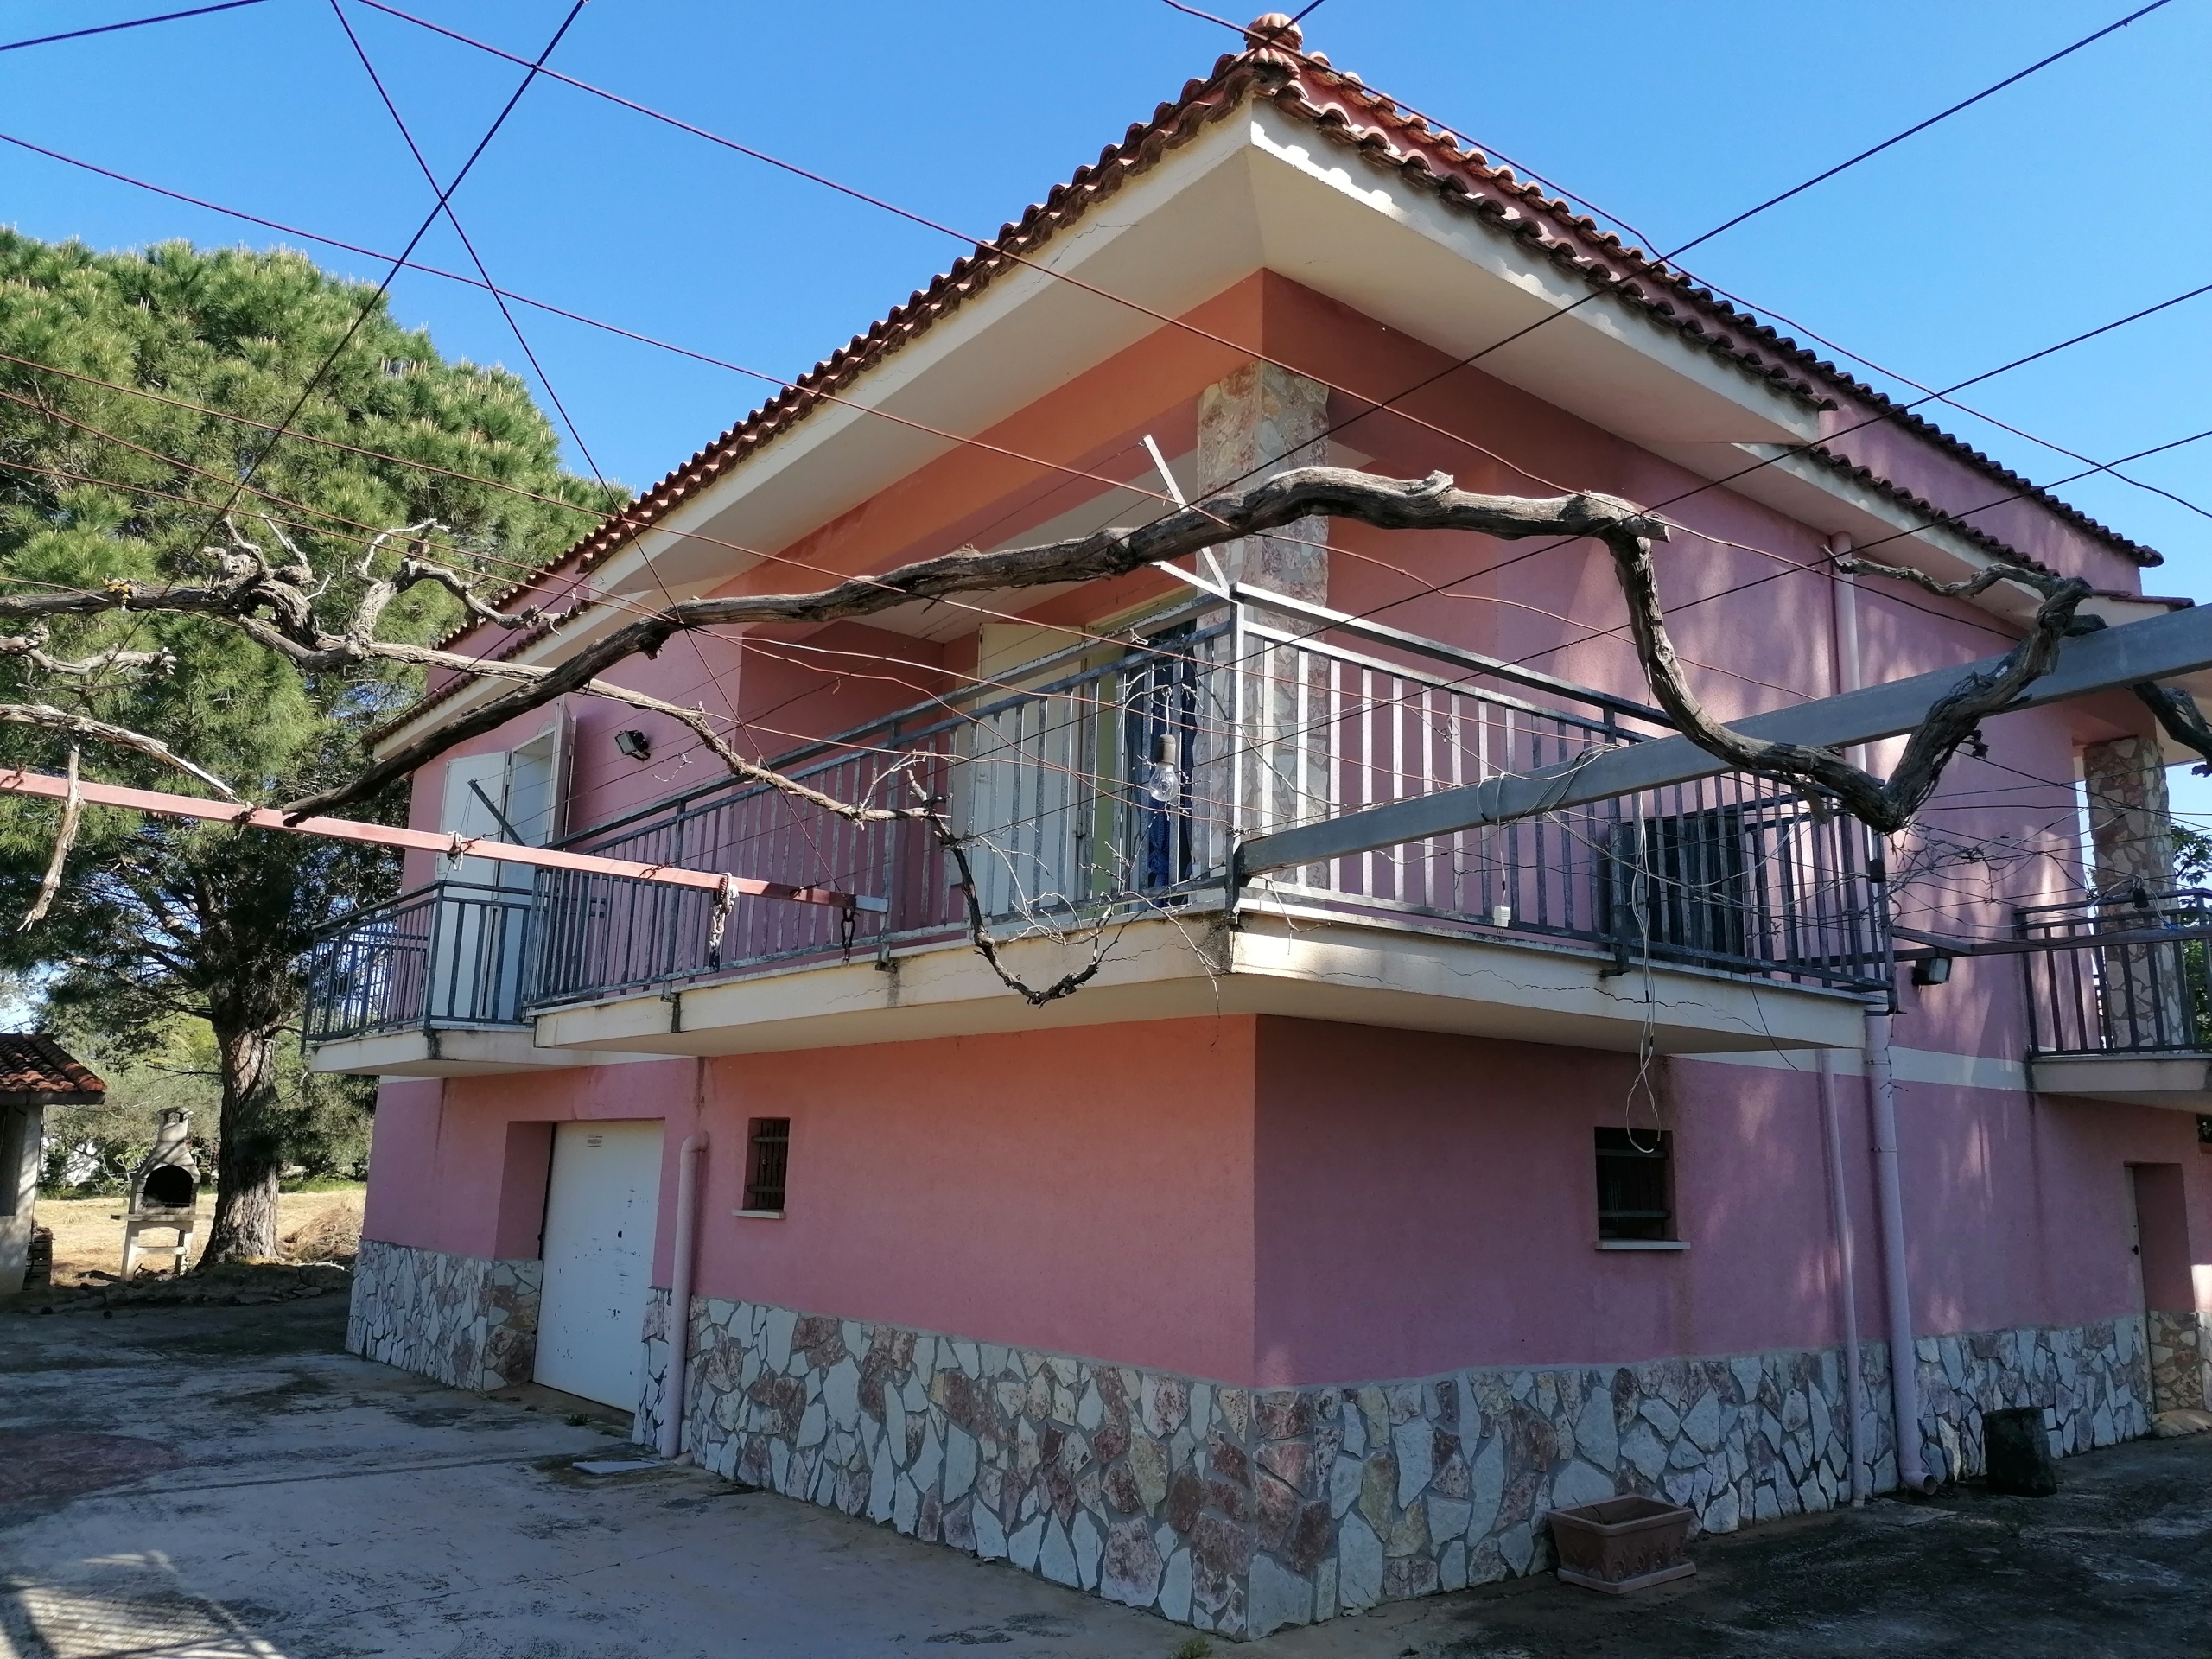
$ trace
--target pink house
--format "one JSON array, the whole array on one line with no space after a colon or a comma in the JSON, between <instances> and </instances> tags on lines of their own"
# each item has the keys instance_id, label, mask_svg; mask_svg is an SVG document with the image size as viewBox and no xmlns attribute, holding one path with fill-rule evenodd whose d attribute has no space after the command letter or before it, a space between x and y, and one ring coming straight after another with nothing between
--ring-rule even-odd
<instances>
[{"instance_id":1,"label":"pink house","mask_svg":"<svg viewBox=\"0 0 2212 1659\"><path fill-rule=\"evenodd\" d=\"M2139 704L2114 694L1993 721L1912 832L1884 846L1769 782L1734 774L1239 880L1237 852L1273 830L1660 736L1602 548L1306 522L1179 569L887 610L864 621L681 636L617 678L730 722L733 741L848 801L920 787L953 816L1006 966L1033 984L1101 963L1080 990L1039 1006L1007 990L967 937L960 873L919 824L860 826L722 773L677 721L584 698L483 736L416 776L414 823L835 889L859 906L741 899L717 927L711 893L471 861L411 869L412 890L326 943L309 1016L315 1066L383 1077L351 1346L467 1389L535 1379L636 1413L637 1433L723 1473L1235 1637L1547 1566L1546 1511L1630 1491L1687 1503L1713 1532L1980 1468L1984 1410L2037 1406L2061 1454L2144 1433L2154 1410L2207 1402L2198 1334L2212 1203L2196 1111L2212 1111L2183 945L2058 946L2121 917L2174 920L2160 747ZM2109 620L2156 614L2139 581L2156 556L2002 469L1324 62L1265 45L1224 60L973 255L693 458L532 586L592 601L556 630L467 645L553 663L671 595L805 591L956 548L1014 546L1154 516L1164 498L1315 460L1503 493L1612 493L1668 515L1664 594L1702 691L1730 718L1988 656L2017 637L2034 596L2001 582L1969 603L1835 574L1829 554L1866 544L1941 577L2024 560L2088 577ZM450 683L389 728L392 745L487 691ZM1939 943L1973 938L2036 948L1955 957Z\"/></svg>"}]
</instances>

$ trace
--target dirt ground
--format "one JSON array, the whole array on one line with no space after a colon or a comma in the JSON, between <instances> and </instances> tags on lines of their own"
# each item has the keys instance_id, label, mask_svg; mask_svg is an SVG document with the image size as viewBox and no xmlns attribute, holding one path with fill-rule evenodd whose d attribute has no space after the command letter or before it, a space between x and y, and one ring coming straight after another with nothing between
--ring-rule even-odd
<instances>
[{"instance_id":1,"label":"dirt ground","mask_svg":"<svg viewBox=\"0 0 2212 1659\"><path fill-rule=\"evenodd\" d=\"M26 1659L684 1659L696 1656L881 1656L984 1645L1010 1659L1159 1659L1205 1652L1293 1659L1705 1659L1999 1654L2009 1659L2142 1659L2212 1653L2212 1436L2135 1443L2061 1464L2061 1494L2035 1501L1960 1489L1929 1503L1878 1502L1862 1511L1776 1523L1694 1545L1695 1579L1618 1601L1541 1579L1405 1604L1246 1645L1196 1643L1189 1630L852 1519L668 1465L594 1480L573 1467L578 1458L630 1455L616 1426L543 1389L494 1398L463 1394L343 1354L341 1297L280 1305L0 1315L0 1655Z\"/></svg>"},{"instance_id":2,"label":"dirt ground","mask_svg":"<svg viewBox=\"0 0 2212 1659\"><path fill-rule=\"evenodd\" d=\"M70 1199L40 1198L35 1220L54 1232L54 1285L76 1286L93 1269L111 1275L120 1273L126 1200L118 1194L111 1197ZM279 1199L279 1236L299 1236L334 1227L341 1215L350 1213L356 1236L365 1188L359 1183L327 1190L283 1193ZM196 1213L194 1258L206 1240L213 1210L213 1190L203 1189Z\"/></svg>"}]
</instances>

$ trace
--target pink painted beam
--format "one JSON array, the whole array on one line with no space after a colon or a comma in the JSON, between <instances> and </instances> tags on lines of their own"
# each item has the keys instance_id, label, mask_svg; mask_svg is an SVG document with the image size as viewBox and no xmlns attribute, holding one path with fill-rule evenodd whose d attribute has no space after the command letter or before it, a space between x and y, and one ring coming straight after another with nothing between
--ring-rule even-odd
<instances>
[{"instance_id":1,"label":"pink painted beam","mask_svg":"<svg viewBox=\"0 0 2212 1659\"><path fill-rule=\"evenodd\" d=\"M244 806L194 797L82 781L76 791L88 804L436 853L649 881L732 894L880 912L888 910L887 899L821 887L795 886L715 873L421 830L321 817L289 822L276 810ZM66 778L21 770L0 770L0 792L64 800L72 788Z\"/></svg>"}]
</instances>

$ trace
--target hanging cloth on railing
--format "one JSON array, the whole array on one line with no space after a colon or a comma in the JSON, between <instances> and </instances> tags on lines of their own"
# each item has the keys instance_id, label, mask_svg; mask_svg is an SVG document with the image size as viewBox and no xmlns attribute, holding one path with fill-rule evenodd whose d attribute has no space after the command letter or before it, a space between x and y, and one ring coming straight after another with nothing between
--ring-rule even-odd
<instances>
[{"instance_id":1,"label":"hanging cloth on railing","mask_svg":"<svg viewBox=\"0 0 2212 1659\"><path fill-rule=\"evenodd\" d=\"M1142 892L1170 887L1189 878L1192 869L1191 826L1197 728L1197 665L1186 652L1155 657L1132 671L1126 697L1129 711L1127 753L1140 835L1135 839L1133 887Z\"/></svg>"}]
</instances>

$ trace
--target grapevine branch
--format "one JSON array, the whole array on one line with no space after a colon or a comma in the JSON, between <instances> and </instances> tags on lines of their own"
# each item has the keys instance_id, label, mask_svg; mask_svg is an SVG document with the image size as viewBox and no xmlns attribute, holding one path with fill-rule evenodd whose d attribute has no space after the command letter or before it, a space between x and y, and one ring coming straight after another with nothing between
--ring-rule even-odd
<instances>
[{"instance_id":1,"label":"grapevine branch","mask_svg":"<svg viewBox=\"0 0 2212 1659\"><path fill-rule=\"evenodd\" d=\"M1963 582L1944 583L1911 569L1846 556L1837 568L1913 583L1945 597L1970 597L2004 580L2023 583L2042 596L2028 632L1990 670L1967 677L1909 736L1897 767L1885 778L1856 766L1835 750L1752 738L1713 716L1690 686L1667 629L1653 548L1670 537L1667 522L1620 499L1588 493L1540 499L1461 492L1446 474L1406 480L1327 467L1302 467L1218 495L1141 525L987 553L969 548L809 593L728 595L681 601L632 620L544 664L497 660L378 637L392 601L419 585L442 588L477 622L499 631L558 635L583 607L500 609L482 599L468 575L427 558L437 525L426 522L381 533L353 567L359 589L347 614L327 615L328 584L279 525L264 518L273 552L226 518L226 543L205 550L216 575L196 583L111 582L98 591L0 595L0 620L24 628L0 638L0 652L41 675L83 684L111 670L152 675L174 670L167 653L114 650L72 661L47 650L51 623L128 611L201 618L238 630L306 673L327 676L380 661L499 683L493 694L418 731L346 781L280 809L295 820L364 800L468 740L571 694L606 699L680 721L731 772L854 822L925 821L961 873L973 938L1003 981L1035 1003L1067 995L1097 972L1098 962L1039 989L1009 975L986 934L964 842L933 799L901 806L838 799L738 753L700 708L686 708L613 683L608 672L690 631L770 623L817 623L866 618L918 601L1108 578L1320 515L1389 530L1460 530L1512 541L1542 536L1598 539L1608 548L1639 658L1655 698L1688 739L1731 766L1791 785L1887 834L1903 829L1934 791L1948 760L1981 724L2052 668L2063 640L2103 625L2078 613L2089 585L2023 565L1994 566ZM221 781L154 738L48 704L0 704L0 719L134 750L183 770L229 798L238 798ZM2212 760L2212 729L2185 692L2147 684L2136 689L2170 734Z\"/></svg>"}]
</instances>

